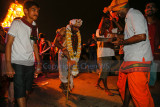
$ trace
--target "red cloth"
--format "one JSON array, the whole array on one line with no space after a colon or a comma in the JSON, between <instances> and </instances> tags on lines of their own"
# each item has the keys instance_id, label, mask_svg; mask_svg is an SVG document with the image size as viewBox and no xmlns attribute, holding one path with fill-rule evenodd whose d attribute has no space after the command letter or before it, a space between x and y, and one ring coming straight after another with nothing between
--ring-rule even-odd
<instances>
[{"instance_id":1,"label":"red cloth","mask_svg":"<svg viewBox=\"0 0 160 107\"><path fill-rule=\"evenodd\" d=\"M154 55L154 53L159 51L158 47L160 44L160 20L157 20L156 22L152 24L148 24L149 36L151 47L153 55Z\"/></svg>"},{"instance_id":2,"label":"red cloth","mask_svg":"<svg viewBox=\"0 0 160 107\"><path fill-rule=\"evenodd\" d=\"M156 24L155 23L153 24L148 24L149 36L150 43L151 45L152 52L154 55L154 48L155 48L154 44L156 31Z\"/></svg>"},{"instance_id":3,"label":"red cloth","mask_svg":"<svg viewBox=\"0 0 160 107\"><path fill-rule=\"evenodd\" d=\"M118 79L117 85L119 89L120 94L123 100L124 100L125 92L126 80L128 80L128 85L130 93L132 97L134 103L136 107L154 107L154 103L151 95L150 92L148 84L150 76L149 67L134 67L130 69L126 69L126 71L121 69L122 68L124 68L130 65L139 63L144 64L151 64L151 62L150 61L146 62L142 61L144 62L130 61L125 61L127 62L123 62L123 64L121 66ZM129 72L127 71L132 70L132 72L128 73L125 72Z\"/></svg>"},{"instance_id":4,"label":"red cloth","mask_svg":"<svg viewBox=\"0 0 160 107\"><path fill-rule=\"evenodd\" d=\"M151 62L152 61L145 62L131 61L125 61L127 62L124 61L121 66L119 71L125 73L129 73L141 71L150 71L150 67L133 67L128 69L124 69L127 67L134 64L146 64L150 66Z\"/></svg>"},{"instance_id":5,"label":"red cloth","mask_svg":"<svg viewBox=\"0 0 160 107\"><path fill-rule=\"evenodd\" d=\"M23 17L22 19L21 19L23 23L24 23L32 29L31 33L30 38L31 39L35 41L36 44L38 39L37 36L37 28L39 28L35 25L33 25L30 23Z\"/></svg>"}]
</instances>

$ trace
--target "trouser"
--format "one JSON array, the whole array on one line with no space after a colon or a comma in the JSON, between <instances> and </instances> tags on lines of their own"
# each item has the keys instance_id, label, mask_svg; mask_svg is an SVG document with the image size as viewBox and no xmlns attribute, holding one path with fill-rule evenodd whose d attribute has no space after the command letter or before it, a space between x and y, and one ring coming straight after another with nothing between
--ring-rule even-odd
<instances>
[{"instance_id":1,"label":"trouser","mask_svg":"<svg viewBox=\"0 0 160 107\"><path fill-rule=\"evenodd\" d=\"M34 77L34 70L35 70L34 66L27 66L16 64L12 64L13 69L15 70L15 74L13 79L14 85L14 96L15 98L19 98L26 97L26 91L31 91L32 87L32 85Z\"/></svg>"},{"instance_id":2,"label":"trouser","mask_svg":"<svg viewBox=\"0 0 160 107\"><path fill-rule=\"evenodd\" d=\"M150 75L150 79L149 84L150 86L154 86L157 79L157 72L158 64L153 61L151 65Z\"/></svg>"},{"instance_id":3,"label":"trouser","mask_svg":"<svg viewBox=\"0 0 160 107\"><path fill-rule=\"evenodd\" d=\"M59 56L58 57L58 63L59 73L59 77L62 83L68 83L68 69L67 62L67 58ZM73 77L70 71L70 87L72 90L73 86Z\"/></svg>"}]
</instances>

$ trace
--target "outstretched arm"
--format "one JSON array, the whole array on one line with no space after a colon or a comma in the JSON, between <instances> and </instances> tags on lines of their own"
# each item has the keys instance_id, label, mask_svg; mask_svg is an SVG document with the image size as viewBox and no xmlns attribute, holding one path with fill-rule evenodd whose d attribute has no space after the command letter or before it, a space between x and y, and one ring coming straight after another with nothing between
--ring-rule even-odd
<instances>
[{"instance_id":1,"label":"outstretched arm","mask_svg":"<svg viewBox=\"0 0 160 107\"><path fill-rule=\"evenodd\" d=\"M54 41L55 46L56 46L60 49L61 49L65 57L67 57L68 61L69 62L67 62L69 66L71 66L75 64L76 62L71 60L68 50L64 47L63 47L62 43L63 45L64 40L62 39L65 39L65 30L62 29L59 33L58 32Z\"/></svg>"},{"instance_id":2,"label":"outstretched arm","mask_svg":"<svg viewBox=\"0 0 160 107\"><path fill-rule=\"evenodd\" d=\"M111 43L114 43L116 45L128 45L141 42L141 41L145 41L146 39L146 34L138 34L140 35L135 35L130 38L125 40L119 39L117 39L117 41Z\"/></svg>"},{"instance_id":3,"label":"outstretched arm","mask_svg":"<svg viewBox=\"0 0 160 107\"><path fill-rule=\"evenodd\" d=\"M121 32L124 30L122 26L113 18L112 19L112 20L116 25L118 27L118 31Z\"/></svg>"}]
</instances>

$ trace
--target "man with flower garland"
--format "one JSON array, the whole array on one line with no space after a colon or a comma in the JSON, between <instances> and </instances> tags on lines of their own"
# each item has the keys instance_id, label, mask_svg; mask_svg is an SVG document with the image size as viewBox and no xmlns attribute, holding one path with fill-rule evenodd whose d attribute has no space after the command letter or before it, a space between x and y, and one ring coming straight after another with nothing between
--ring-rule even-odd
<instances>
[{"instance_id":1,"label":"man with flower garland","mask_svg":"<svg viewBox=\"0 0 160 107\"><path fill-rule=\"evenodd\" d=\"M55 40L54 39L55 44L60 50L59 49L58 59L59 77L61 81L60 87L63 91L65 93L67 92L68 76L68 67L67 63L71 65L73 65L70 69L71 73L70 78L70 91L73 87L73 76L77 76L78 72L79 73L78 69L77 64L79 60L81 52L81 37L79 29L82 24L82 20L80 19L72 19L69 24L65 27L61 27L63 28L57 30L57 34ZM74 66L73 64L74 62Z\"/></svg>"}]
</instances>

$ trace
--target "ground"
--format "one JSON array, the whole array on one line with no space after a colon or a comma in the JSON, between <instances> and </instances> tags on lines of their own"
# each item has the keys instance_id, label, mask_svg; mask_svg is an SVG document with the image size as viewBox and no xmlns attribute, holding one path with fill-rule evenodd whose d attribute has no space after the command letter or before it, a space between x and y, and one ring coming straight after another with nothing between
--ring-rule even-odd
<instances>
[{"instance_id":1,"label":"ground","mask_svg":"<svg viewBox=\"0 0 160 107\"><path fill-rule=\"evenodd\" d=\"M35 82L33 89L33 90L29 98L28 103L28 107L121 107L122 105L122 101L118 91L116 90L118 89L116 85L117 79L118 79L117 76L109 76L108 79L108 86L111 91L112 92L116 95L112 96L107 96L107 95L104 90L96 88L95 85L98 78L98 77L97 73L81 73L77 76L79 77L74 78L74 89L72 90L72 94L68 101L66 98L62 93L61 89L59 87L60 81L58 77L58 73L50 73L47 78L43 76L39 77L33 81ZM159 90L160 88L160 84L157 82L155 87L151 89L152 96L153 96L156 107L160 107L160 94ZM132 101L130 104L130 107L133 107ZM0 106L1 107L6 107L4 106Z\"/></svg>"}]
</instances>

